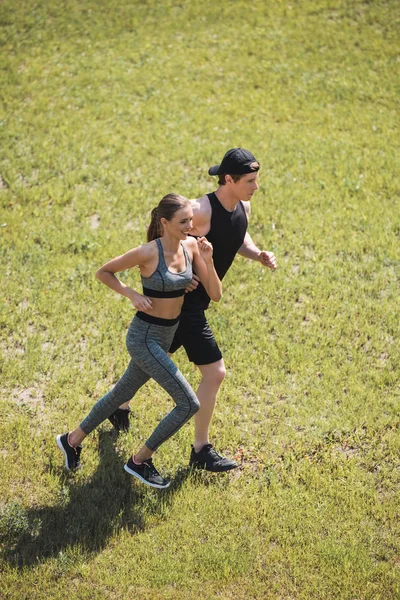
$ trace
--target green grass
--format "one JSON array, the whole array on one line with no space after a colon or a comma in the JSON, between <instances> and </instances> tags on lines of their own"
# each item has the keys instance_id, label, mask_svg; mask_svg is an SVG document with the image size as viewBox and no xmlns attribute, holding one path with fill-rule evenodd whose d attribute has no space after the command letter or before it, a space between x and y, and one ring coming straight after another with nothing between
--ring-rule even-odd
<instances>
[{"instance_id":1,"label":"green grass","mask_svg":"<svg viewBox=\"0 0 400 600\"><path fill-rule=\"evenodd\" d=\"M395 1L302 0L298 2L150 0L146 2L4 0L0 4L0 190L1 278L5 302L1 308L0 483L1 598L13 599L157 599L390 600L399 597L399 357L398 282L400 252L398 115L399 111L400 9ZM108 259L144 241L150 210L166 192L175 191L194 198L214 188L206 170L234 145L249 148L261 162L260 189L253 200L250 231L258 246L275 251L280 267L274 274L239 257L225 279L223 300L208 312L225 357L228 374L221 390L211 436L220 451L239 458L241 468L227 476L193 475L186 469L194 430L190 423L160 449L157 460L161 471L175 478L170 490L159 493L132 482L121 469L129 453L143 441L172 403L153 382L139 392L133 404L133 430L117 440L106 423L85 442L84 469L73 476L66 475L53 436L77 424L96 401L121 375L129 358L123 343L133 307L99 284L93 273ZM175 358L194 387L199 375L181 351ZM124 280L139 286L137 273L125 273Z\"/></svg>"}]
</instances>

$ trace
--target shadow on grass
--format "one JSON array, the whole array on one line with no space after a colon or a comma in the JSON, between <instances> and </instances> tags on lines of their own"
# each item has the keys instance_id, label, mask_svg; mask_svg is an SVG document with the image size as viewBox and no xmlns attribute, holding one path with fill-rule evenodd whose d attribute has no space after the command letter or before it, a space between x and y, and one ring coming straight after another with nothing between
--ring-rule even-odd
<instances>
[{"instance_id":1,"label":"shadow on grass","mask_svg":"<svg viewBox=\"0 0 400 600\"><path fill-rule=\"evenodd\" d=\"M100 431L98 448L100 456L99 466L93 476L81 486L70 476L65 476L64 485L60 492L61 498L59 506L42 507L20 512L19 519L21 526L14 528L14 535L9 537L4 557L13 566L28 566L50 557L58 556L64 549L78 546L80 551L94 553L104 549L108 538L122 529L135 533L145 529L147 516L151 514L162 514L167 506L172 502L173 496L190 474L190 468L178 471L170 487L165 490L156 490L132 481L123 468L124 462L115 450L115 436L105 431ZM15 514L13 518L15 524Z\"/></svg>"}]
</instances>

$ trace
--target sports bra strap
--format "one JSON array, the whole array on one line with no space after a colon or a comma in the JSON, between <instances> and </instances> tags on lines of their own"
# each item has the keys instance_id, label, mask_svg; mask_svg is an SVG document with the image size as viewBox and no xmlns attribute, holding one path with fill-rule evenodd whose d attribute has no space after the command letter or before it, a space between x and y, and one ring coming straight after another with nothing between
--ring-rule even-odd
<instances>
[{"instance_id":1,"label":"sports bra strap","mask_svg":"<svg viewBox=\"0 0 400 600\"><path fill-rule=\"evenodd\" d=\"M165 261L163 249L160 237L155 239L158 249L159 259L159 263L161 262L164 268L167 269L167 267Z\"/></svg>"},{"instance_id":2,"label":"sports bra strap","mask_svg":"<svg viewBox=\"0 0 400 600\"><path fill-rule=\"evenodd\" d=\"M182 242L180 242L183 249L184 254L185 258L185 269L188 266L191 261L189 254L187 250Z\"/></svg>"}]
</instances>

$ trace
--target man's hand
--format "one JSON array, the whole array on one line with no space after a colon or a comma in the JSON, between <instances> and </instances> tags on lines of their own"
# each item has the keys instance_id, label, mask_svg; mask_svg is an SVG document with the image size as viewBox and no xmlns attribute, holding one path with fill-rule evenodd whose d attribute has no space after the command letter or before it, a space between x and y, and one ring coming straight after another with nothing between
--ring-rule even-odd
<instances>
[{"instance_id":1,"label":"man's hand","mask_svg":"<svg viewBox=\"0 0 400 600\"><path fill-rule=\"evenodd\" d=\"M274 270L277 268L276 259L274 253L265 251L261 251L259 254L258 260L262 265Z\"/></svg>"},{"instance_id":2,"label":"man's hand","mask_svg":"<svg viewBox=\"0 0 400 600\"><path fill-rule=\"evenodd\" d=\"M186 287L185 292L186 293L194 291L197 287L199 283L200 280L199 279L195 274L193 274L193 278L190 284Z\"/></svg>"}]
</instances>

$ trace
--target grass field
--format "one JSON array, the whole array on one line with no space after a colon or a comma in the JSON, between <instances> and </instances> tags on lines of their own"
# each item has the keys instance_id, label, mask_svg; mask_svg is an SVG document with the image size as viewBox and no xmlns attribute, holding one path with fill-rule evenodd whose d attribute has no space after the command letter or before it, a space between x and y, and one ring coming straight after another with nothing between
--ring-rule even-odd
<instances>
[{"instance_id":1,"label":"grass field","mask_svg":"<svg viewBox=\"0 0 400 600\"><path fill-rule=\"evenodd\" d=\"M399 126L400 6L393 0L210 1L2 0L0 4L0 120L1 280L5 301L1 307L0 486L1 599L225 600L393 600L400 597L399 514L399 297L400 235ZM250 149L261 162L260 189L253 199L250 233L260 248L274 251L280 267L274 274L239 257L224 281L224 298L207 313L225 356L227 371L213 423L212 440L225 455L237 457L242 467L228 475L191 474L187 468L194 427L190 423L158 451L157 466L174 479L171 489L159 493L131 481L122 468L130 452L143 442L172 402L151 382L134 399L132 432L116 439L106 423L84 442L84 468L74 476L66 475L54 436L76 425L124 371L128 358L124 340L133 306L98 283L93 274L103 262L143 242L151 208L170 190L195 198L215 188L206 170L235 145ZM194 387L200 378L181 350L175 360ZM137 273L124 273L124 281L139 286Z\"/></svg>"}]
</instances>

